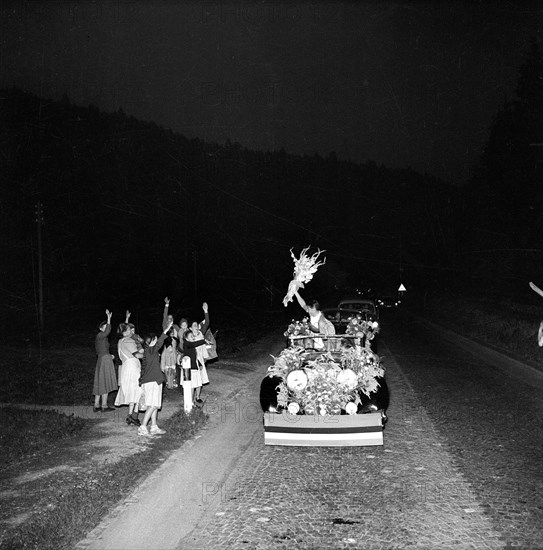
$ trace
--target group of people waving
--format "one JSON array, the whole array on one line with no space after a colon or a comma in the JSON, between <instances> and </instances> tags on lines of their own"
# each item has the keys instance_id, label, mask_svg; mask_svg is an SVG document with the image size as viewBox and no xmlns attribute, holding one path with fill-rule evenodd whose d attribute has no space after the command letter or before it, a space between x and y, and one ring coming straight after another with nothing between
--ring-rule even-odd
<instances>
[{"instance_id":1,"label":"group of people waving","mask_svg":"<svg viewBox=\"0 0 543 550\"><path fill-rule=\"evenodd\" d=\"M138 426L138 434L144 436L162 434L166 432L157 425L157 414L162 405L162 395L164 381L170 389L190 382L192 401L198 405L202 404L201 394L202 386L209 383L205 363L209 356L208 347L210 343L205 337L210 325L209 312L207 302L202 304L205 320L200 323L194 320L190 325L184 317L177 326L168 311L170 301L166 296L161 335L151 333L142 338L136 334L135 326L129 322L130 312L126 312L125 322L119 325L118 355L121 362L117 379L113 362L114 356L110 354L108 337L111 332L111 322L112 312L106 310L107 319L99 324L95 342L97 357L93 392L95 397L94 412L106 412L116 410L107 404L108 393L118 390L115 402L116 407L128 405L127 424ZM145 410L143 420L139 420L138 415L140 408Z\"/></svg>"}]
</instances>

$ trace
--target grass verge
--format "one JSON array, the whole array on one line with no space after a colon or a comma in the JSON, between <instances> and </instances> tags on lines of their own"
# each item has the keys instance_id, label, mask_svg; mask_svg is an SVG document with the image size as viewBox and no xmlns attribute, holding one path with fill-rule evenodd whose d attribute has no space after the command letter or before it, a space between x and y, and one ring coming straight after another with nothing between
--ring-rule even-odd
<instances>
[{"instance_id":1,"label":"grass verge","mask_svg":"<svg viewBox=\"0 0 543 550\"><path fill-rule=\"evenodd\" d=\"M7 466L29 454L43 451L60 440L77 435L86 425L85 420L72 416L68 416L51 411L37 410L27 410L10 407L2 407L2 423L0 423L0 445L3 457L3 467Z\"/></svg>"},{"instance_id":2,"label":"grass verge","mask_svg":"<svg viewBox=\"0 0 543 550\"><path fill-rule=\"evenodd\" d=\"M206 417L201 409L194 409L188 416L184 411L178 411L162 424L167 431L165 436L154 438L145 450L115 463L80 471L65 471L59 474L59 483L53 482L41 487L40 501L44 504L27 522L9 531L0 544L0 550L57 550L70 549L101 521L108 511L132 490L142 478L150 473L185 441L193 437L205 423Z\"/></svg>"}]
</instances>

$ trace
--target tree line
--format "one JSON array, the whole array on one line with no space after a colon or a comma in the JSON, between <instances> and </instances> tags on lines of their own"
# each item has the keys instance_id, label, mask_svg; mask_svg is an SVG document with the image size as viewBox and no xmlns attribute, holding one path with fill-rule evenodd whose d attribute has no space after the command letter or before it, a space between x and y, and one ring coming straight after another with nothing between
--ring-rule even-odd
<instances>
[{"instance_id":1,"label":"tree line","mask_svg":"<svg viewBox=\"0 0 543 550\"><path fill-rule=\"evenodd\" d=\"M296 252L309 245L326 251L328 266L319 279L322 285L341 287L356 281L394 291L401 277L418 285L509 283L530 274L543 276L540 264L543 139L543 76L540 51L534 42L520 70L516 98L504 104L493 121L486 146L469 186L459 187L410 169L390 169L371 161L357 163L338 159L333 151L327 155L294 155L283 151L255 151L231 142L221 144L188 138L170 130L126 115L122 110L107 114L92 106L73 105L67 97L55 102L15 88L0 90L0 142L2 177L0 196L2 239L2 285L0 299L5 317L15 311L32 313L36 306L37 270L36 203L43 204L42 247L44 295L50 306L74 300L96 301L114 293L120 296L177 294L180 299L197 301L200 295L216 293L226 300L269 305L279 303L292 272L291 247Z\"/></svg>"}]
</instances>

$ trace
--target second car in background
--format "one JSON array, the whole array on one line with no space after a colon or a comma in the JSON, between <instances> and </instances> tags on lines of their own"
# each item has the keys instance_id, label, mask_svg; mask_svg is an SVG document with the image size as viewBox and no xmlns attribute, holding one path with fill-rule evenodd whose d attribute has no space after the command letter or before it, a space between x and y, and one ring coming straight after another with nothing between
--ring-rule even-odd
<instances>
[{"instance_id":1,"label":"second car in background","mask_svg":"<svg viewBox=\"0 0 543 550\"><path fill-rule=\"evenodd\" d=\"M397 307L401 304L401 300L398 297L389 295L391 296L382 296L376 300L376 304L378 308L392 308Z\"/></svg>"}]
</instances>

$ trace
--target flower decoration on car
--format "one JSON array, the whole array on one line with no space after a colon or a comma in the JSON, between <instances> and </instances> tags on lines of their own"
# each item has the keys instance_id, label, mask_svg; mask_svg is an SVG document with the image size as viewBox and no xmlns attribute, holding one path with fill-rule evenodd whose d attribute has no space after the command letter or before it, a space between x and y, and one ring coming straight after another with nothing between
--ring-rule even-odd
<instances>
[{"instance_id":1,"label":"flower decoration on car","mask_svg":"<svg viewBox=\"0 0 543 550\"><path fill-rule=\"evenodd\" d=\"M284 336L288 337L295 336L301 336L310 335L312 332L309 326L309 318L305 317L302 321L296 320L292 320L287 329L284 333Z\"/></svg>"},{"instance_id":2,"label":"flower decoration on car","mask_svg":"<svg viewBox=\"0 0 543 550\"><path fill-rule=\"evenodd\" d=\"M277 400L279 409L286 409L292 414L318 415L355 414L361 400L359 396L363 393L369 396L379 388L379 378L384 376L384 370L380 363L380 358L369 349L358 346L353 347L346 345L341 347L340 352L330 352L315 354L299 346L284 349L278 357L274 357L274 364L268 368L268 375L280 378Z\"/></svg>"},{"instance_id":3,"label":"flower decoration on car","mask_svg":"<svg viewBox=\"0 0 543 550\"><path fill-rule=\"evenodd\" d=\"M356 374L358 382L356 388L368 396L377 390L379 385L377 379L384 376L384 369L381 364L379 356L367 348L353 347L348 348L344 347L341 352L341 364L343 369L352 371Z\"/></svg>"},{"instance_id":4,"label":"flower decoration on car","mask_svg":"<svg viewBox=\"0 0 543 550\"><path fill-rule=\"evenodd\" d=\"M379 322L372 320L365 320L360 314L348 318L348 323L345 332L347 334L368 340L372 340L379 331Z\"/></svg>"},{"instance_id":5,"label":"flower decoration on car","mask_svg":"<svg viewBox=\"0 0 543 550\"><path fill-rule=\"evenodd\" d=\"M308 376L302 369L298 369L290 372L286 378L286 384L289 390L295 392L299 392L304 390L308 383Z\"/></svg>"},{"instance_id":6,"label":"flower decoration on car","mask_svg":"<svg viewBox=\"0 0 543 550\"><path fill-rule=\"evenodd\" d=\"M287 377L290 372L301 368L303 360L302 353L305 349L301 347L291 347L289 348L283 349L278 357L271 356L274 360L274 364L268 368L268 376L276 376L286 380Z\"/></svg>"}]
</instances>

